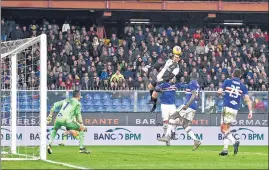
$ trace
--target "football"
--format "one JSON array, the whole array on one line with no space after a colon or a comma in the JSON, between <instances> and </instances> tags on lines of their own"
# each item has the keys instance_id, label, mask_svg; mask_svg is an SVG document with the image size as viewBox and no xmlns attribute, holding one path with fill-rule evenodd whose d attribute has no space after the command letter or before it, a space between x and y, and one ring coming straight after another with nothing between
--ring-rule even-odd
<instances>
[{"instance_id":1,"label":"football","mask_svg":"<svg viewBox=\"0 0 269 170\"><path fill-rule=\"evenodd\" d=\"M173 54L177 55L181 55L181 47L177 46L176 45L173 49Z\"/></svg>"},{"instance_id":2,"label":"football","mask_svg":"<svg viewBox=\"0 0 269 170\"><path fill-rule=\"evenodd\" d=\"M75 130L69 130L69 132L72 136L77 137L79 134L79 132Z\"/></svg>"}]
</instances>

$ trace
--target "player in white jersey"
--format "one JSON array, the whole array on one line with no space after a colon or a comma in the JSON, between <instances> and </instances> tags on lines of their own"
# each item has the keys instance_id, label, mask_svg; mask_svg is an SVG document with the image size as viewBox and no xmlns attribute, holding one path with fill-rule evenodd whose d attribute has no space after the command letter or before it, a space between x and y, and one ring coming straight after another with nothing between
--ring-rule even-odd
<instances>
[{"instance_id":1,"label":"player in white jersey","mask_svg":"<svg viewBox=\"0 0 269 170\"><path fill-rule=\"evenodd\" d=\"M179 67L178 62L180 59L179 55L175 55L174 54L173 59L168 59L165 64L161 71L158 73L157 78L156 80L152 80L148 87L150 89L150 93L151 99L149 102L149 104L153 104L153 107L150 112L152 112L156 109L156 105L158 96L158 92L154 91L154 87L155 88L157 84L159 84L163 82L168 82L176 76L179 72Z\"/></svg>"},{"instance_id":2,"label":"player in white jersey","mask_svg":"<svg viewBox=\"0 0 269 170\"><path fill-rule=\"evenodd\" d=\"M252 119L252 103L248 94L248 92L247 88L240 80L241 74L241 70L237 69L235 69L233 73L233 77L234 78L225 80L221 88L219 88L218 93L220 95L224 93L223 112L221 118L221 131L224 135L224 146L223 151L218 155L224 156L228 155L228 146L230 141L233 144L234 148L234 154L237 154L240 142L235 140L230 131L231 122L235 120L240 106L241 100L242 96L243 97L247 104L249 110L248 119Z\"/></svg>"},{"instance_id":3,"label":"player in white jersey","mask_svg":"<svg viewBox=\"0 0 269 170\"><path fill-rule=\"evenodd\" d=\"M180 119L184 121L182 126L184 129L193 140L194 141L194 145L193 150L197 150L197 149L201 144L201 143L196 137L192 131L189 125L190 125L193 119L195 114L198 107L199 93L200 87L197 81L198 75L195 71L191 75L191 80L185 93L186 99L184 105L180 106L169 118L169 123L166 135L163 137L158 139L159 141L166 142L170 142L171 134L171 132L175 125L179 125Z\"/></svg>"}]
</instances>

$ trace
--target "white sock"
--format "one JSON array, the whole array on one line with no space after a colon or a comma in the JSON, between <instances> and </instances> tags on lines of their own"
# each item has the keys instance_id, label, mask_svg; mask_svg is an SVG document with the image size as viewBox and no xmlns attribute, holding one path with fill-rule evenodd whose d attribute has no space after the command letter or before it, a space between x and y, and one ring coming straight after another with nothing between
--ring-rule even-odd
<instances>
[{"instance_id":1,"label":"white sock","mask_svg":"<svg viewBox=\"0 0 269 170\"><path fill-rule=\"evenodd\" d=\"M163 133L166 134L167 132L168 124L163 124Z\"/></svg>"},{"instance_id":2,"label":"white sock","mask_svg":"<svg viewBox=\"0 0 269 170\"><path fill-rule=\"evenodd\" d=\"M191 138L195 141L197 140L197 139L193 132L192 132L190 127L189 126L185 128L185 130Z\"/></svg>"},{"instance_id":3,"label":"white sock","mask_svg":"<svg viewBox=\"0 0 269 170\"><path fill-rule=\"evenodd\" d=\"M223 150L228 150L229 140L226 138L228 137L224 138L224 146Z\"/></svg>"},{"instance_id":4,"label":"white sock","mask_svg":"<svg viewBox=\"0 0 269 170\"><path fill-rule=\"evenodd\" d=\"M177 127L177 125L173 125L172 132L175 132Z\"/></svg>"},{"instance_id":5,"label":"white sock","mask_svg":"<svg viewBox=\"0 0 269 170\"><path fill-rule=\"evenodd\" d=\"M171 137L171 133L173 128L174 128L174 126L169 124L167 130L167 134L166 132L165 137Z\"/></svg>"},{"instance_id":6,"label":"white sock","mask_svg":"<svg viewBox=\"0 0 269 170\"><path fill-rule=\"evenodd\" d=\"M229 134L228 133L227 138L231 143L233 145L234 145L236 140L235 139L230 132L228 132Z\"/></svg>"}]
</instances>

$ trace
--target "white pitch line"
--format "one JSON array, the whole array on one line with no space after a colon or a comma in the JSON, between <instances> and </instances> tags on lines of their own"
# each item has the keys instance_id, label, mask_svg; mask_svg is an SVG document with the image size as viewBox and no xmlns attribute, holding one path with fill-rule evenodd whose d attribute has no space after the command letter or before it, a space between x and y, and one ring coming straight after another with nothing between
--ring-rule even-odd
<instances>
[{"instance_id":1,"label":"white pitch line","mask_svg":"<svg viewBox=\"0 0 269 170\"><path fill-rule=\"evenodd\" d=\"M82 169L86 170L86 169L90 170L90 168L88 168L77 166L70 164L59 162L54 161L50 160L42 160L49 163L61 165L72 168L77 169Z\"/></svg>"}]
</instances>

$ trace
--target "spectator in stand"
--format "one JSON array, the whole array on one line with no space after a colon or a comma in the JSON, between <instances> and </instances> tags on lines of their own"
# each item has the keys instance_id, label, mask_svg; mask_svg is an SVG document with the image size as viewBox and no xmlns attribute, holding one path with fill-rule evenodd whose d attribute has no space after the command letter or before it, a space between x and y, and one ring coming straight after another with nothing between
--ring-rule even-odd
<instances>
[{"instance_id":1,"label":"spectator in stand","mask_svg":"<svg viewBox=\"0 0 269 170\"><path fill-rule=\"evenodd\" d=\"M1 24L1 39L2 41L6 41L7 40L8 32L8 26L5 22L4 19L2 19Z\"/></svg>"},{"instance_id":2,"label":"spectator in stand","mask_svg":"<svg viewBox=\"0 0 269 170\"><path fill-rule=\"evenodd\" d=\"M182 59L180 63L180 73L176 79L182 83L182 88L185 88L184 84L189 82L189 76L194 69L199 73L199 81L205 90L215 90L225 78L231 78L232 71L236 68L241 68L243 74L242 79L248 86L249 90L265 90L268 82L268 59L269 55L268 44L268 33L258 28L252 29L248 27L236 28L229 28L217 26L216 28L189 28L186 26L180 27L145 25L133 25L129 24L123 29L124 37L120 37L113 32L108 39L103 25L99 23L97 27L94 24L87 29L84 25L80 25L67 20L63 24L59 31L60 24L54 20L50 21L43 18L41 26L34 19L29 27L25 25L20 29L11 17L5 23L3 19L1 26L2 40L7 40L10 36L12 40L37 36L44 31L48 36L48 87L51 89L70 89L74 88L85 89L146 89L148 81L157 76L156 70L153 70L147 74L143 71L146 66L152 66L158 62L167 60L171 55L171 50L175 45L179 45L182 49ZM24 80L20 82L20 87L24 88L24 81L28 81L28 77L24 77ZM30 81L37 86L38 82L35 78ZM27 72L31 71L38 72L37 67L32 70L25 71Z\"/></svg>"}]
</instances>

